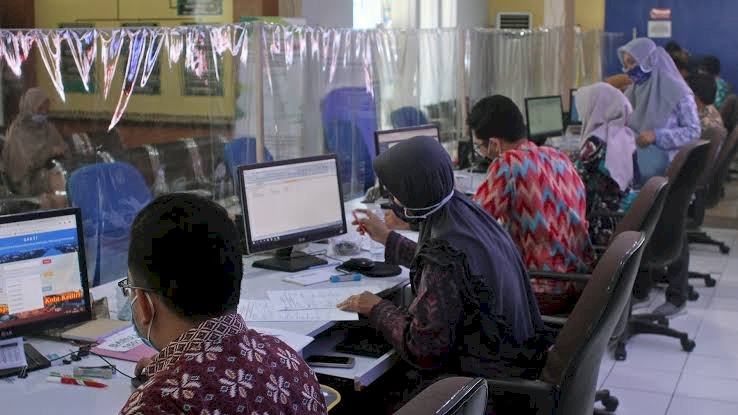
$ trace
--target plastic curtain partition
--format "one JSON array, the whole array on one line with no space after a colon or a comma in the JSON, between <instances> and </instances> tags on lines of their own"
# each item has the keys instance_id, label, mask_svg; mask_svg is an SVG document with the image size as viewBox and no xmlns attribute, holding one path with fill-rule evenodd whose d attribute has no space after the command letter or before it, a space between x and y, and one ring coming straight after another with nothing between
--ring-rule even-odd
<instances>
[{"instance_id":1,"label":"plastic curtain partition","mask_svg":"<svg viewBox=\"0 0 738 415\"><path fill-rule=\"evenodd\" d=\"M289 26L261 23L169 27L71 28L52 29L0 30L0 57L3 63L3 95L6 134L2 144L0 196L0 214L73 205L83 209L90 277L95 284L125 277L129 227L138 210L156 195L179 191L195 192L215 200L235 214L240 212L236 170L240 164L329 153L338 153L345 197L356 197L374 183L371 163L375 155L373 136L375 130L432 122L440 124L444 144L452 151L458 139L464 137L464 109L486 95L506 94L522 105L524 97L567 93L569 86L559 85L564 30L505 31L480 29L360 30ZM575 65L579 84L597 81L615 57L619 36L589 31L578 37ZM50 102L49 122L33 123L33 117L47 96ZM28 91L28 85L37 85L40 90Z\"/></svg>"}]
</instances>

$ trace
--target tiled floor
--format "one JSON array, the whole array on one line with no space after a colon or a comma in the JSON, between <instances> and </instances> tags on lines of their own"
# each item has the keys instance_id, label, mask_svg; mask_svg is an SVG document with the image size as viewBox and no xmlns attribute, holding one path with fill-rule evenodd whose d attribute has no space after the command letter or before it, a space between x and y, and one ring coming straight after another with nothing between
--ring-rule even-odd
<instances>
[{"instance_id":1,"label":"tiled floor","mask_svg":"<svg viewBox=\"0 0 738 415\"><path fill-rule=\"evenodd\" d=\"M715 247L691 246L690 271L711 272L718 282L715 288L707 288L701 280L691 281L701 295L699 301L688 303L687 314L671 319L671 326L679 330L687 331L697 344L692 353L683 352L678 340L652 335L638 335L628 343L628 359L623 362L615 362L610 354L603 359L600 376L600 386L609 389L618 399L620 404L616 414L627 415L685 415L689 414L732 415L738 414L738 230L723 229L705 229L715 238L725 241L732 249L730 255L721 255ZM659 305L664 299L663 293L656 292L651 295L651 307Z\"/></svg>"}]
</instances>

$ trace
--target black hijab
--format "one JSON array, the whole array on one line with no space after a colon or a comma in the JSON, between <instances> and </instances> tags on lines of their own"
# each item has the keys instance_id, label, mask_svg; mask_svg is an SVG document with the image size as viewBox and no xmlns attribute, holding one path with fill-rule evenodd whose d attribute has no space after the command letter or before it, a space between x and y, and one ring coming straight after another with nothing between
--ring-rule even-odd
<instances>
[{"instance_id":1,"label":"black hijab","mask_svg":"<svg viewBox=\"0 0 738 415\"><path fill-rule=\"evenodd\" d=\"M467 287L467 293L479 306L481 319L492 318L487 323L502 323L507 327L501 337L513 337L516 342L522 342L534 336L543 325L524 265L516 248L506 231L484 210L464 195L454 190L454 176L450 157L438 141L430 137L416 137L399 143L375 158L374 169L379 179L392 195L408 209L415 209L407 213L421 216L429 211L423 209L440 203L453 192L453 196L441 207L421 222L415 266L421 261L442 265L461 256L465 261L465 270L461 286Z\"/></svg>"}]
</instances>

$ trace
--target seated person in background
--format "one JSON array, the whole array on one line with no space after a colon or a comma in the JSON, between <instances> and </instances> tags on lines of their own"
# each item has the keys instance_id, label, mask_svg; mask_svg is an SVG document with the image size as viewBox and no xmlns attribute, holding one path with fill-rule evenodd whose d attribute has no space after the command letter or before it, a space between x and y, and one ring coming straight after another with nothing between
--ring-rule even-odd
<instances>
[{"instance_id":1,"label":"seated person in background","mask_svg":"<svg viewBox=\"0 0 738 415\"><path fill-rule=\"evenodd\" d=\"M628 120L628 126L635 132L637 149L637 182L643 184L652 176L663 176L670 162L683 146L700 138L701 128L692 92L666 51L647 38L636 38L617 50L624 69L634 82L624 93L633 107L633 111Z\"/></svg>"},{"instance_id":2,"label":"seated person in background","mask_svg":"<svg viewBox=\"0 0 738 415\"><path fill-rule=\"evenodd\" d=\"M589 218L589 232L593 242L598 245L608 245L617 221L614 217L597 215L597 211L614 211L625 210L621 204L630 195L633 176L633 157L636 147L634 134L626 124L632 109L631 104L621 92L607 83L597 83L592 85L579 88L576 93L576 107L582 121L582 135L584 139L577 164L577 168L586 188L586 201Z\"/></svg>"},{"instance_id":3,"label":"seated person in background","mask_svg":"<svg viewBox=\"0 0 738 415\"><path fill-rule=\"evenodd\" d=\"M20 101L19 113L8 129L6 142L2 154L5 171L11 190L20 196L36 196L52 193L49 181L50 160L57 158L63 158L68 155L69 149L58 131L47 119L50 104L48 97L41 88L31 88L25 92Z\"/></svg>"},{"instance_id":4,"label":"seated person in background","mask_svg":"<svg viewBox=\"0 0 738 415\"><path fill-rule=\"evenodd\" d=\"M718 109L720 109L728 94L731 92L729 84L720 76L721 72L721 61L715 56L704 56L699 64L698 72L712 76L716 83L716 91L713 105Z\"/></svg>"},{"instance_id":5,"label":"seated person in background","mask_svg":"<svg viewBox=\"0 0 738 415\"><path fill-rule=\"evenodd\" d=\"M480 186L474 198L488 212L506 227L522 256L527 269L534 271L572 272L589 272L593 258L593 252L588 232L586 213L585 187L574 166L566 155L550 147L539 147L525 138L526 129L523 117L516 105L507 97L498 95L481 99L472 110L468 122L474 134L475 144L483 156L498 155L490 165L486 181ZM571 282L532 279L532 285L542 313L547 315L567 312L573 307L581 292L581 285Z\"/></svg>"},{"instance_id":6,"label":"seated person in background","mask_svg":"<svg viewBox=\"0 0 738 415\"><path fill-rule=\"evenodd\" d=\"M674 41L669 41L664 47L667 53L669 54L680 73L685 79L689 74L689 53L681 47L678 43Z\"/></svg>"},{"instance_id":7,"label":"seated person in background","mask_svg":"<svg viewBox=\"0 0 738 415\"><path fill-rule=\"evenodd\" d=\"M414 299L406 312L390 302L368 292L350 297L337 306L343 310L357 312L369 318L369 323L379 331L406 363L424 371L419 376L425 382L450 374L469 376L494 377L500 376L535 377L540 370L541 359L549 344L542 334L543 325L524 265L510 237L498 223L465 195L454 190L454 176L450 157L441 144L431 137L417 137L399 143L377 157L373 164L377 176L393 196L393 210L406 222L420 223L420 234L417 244L388 229L379 217L366 210L367 217L356 222L373 240L386 245L386 262L409 267ZM385 376L390 384L395 377L396 387L411 394L418 392L413 370L409 375Z\"/></svg>"},{"instance_id":8,"label":"seated person in background","mask_svg":"<svg viewBox=\"0 0 738 415\"><path fill-rule=\"evenodd\" d=\"M326 410L320 388L314 373L296 352L278 339L251 330L236 311L241 291L242 261L237 230L224 209L211 201L195 195L175 193L159 197L141 211L132 224L128 279L119 283L125 295L131 295L132 318L134 326L144 341L160 352L152 358L140 361L135 374L143 373L149 379L131 395L120 414L234 414L238 413L325 414Z\"/></svg>"},{"instance_id":9,"label":"seated person in background","mask_svg":"<svg viewBox=\"0 0 738 415\"><path fill-rule=\"evenodd\" d=\"M687 82L694 94L694 97L703 130L708 127L724 127L723 121L720 113L713 104L715 98L717 86L714 77L710 75L701 73L692 74L687 78Z\"/></svg>"}]
</instances>

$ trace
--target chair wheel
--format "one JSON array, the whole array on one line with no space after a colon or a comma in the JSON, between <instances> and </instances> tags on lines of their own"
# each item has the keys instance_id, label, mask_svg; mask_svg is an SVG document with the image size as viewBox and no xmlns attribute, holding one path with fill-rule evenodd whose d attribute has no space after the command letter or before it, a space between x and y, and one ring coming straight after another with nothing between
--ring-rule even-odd
<instances>
[{"instance_id":1,"label":"chair wheel","mask_svg":"<svg viewBox=\"0 0 738 415\"><path fill-rule=\"evenodd\" d=\"M691 301L696 301L698 300L700 296L698 292L694 290L690 290L688 294L688 300Z\"/></svg>"},{"instance_id":2,"label":"chair wheel","mask_svg":"<svg viewBox=\"0 0 738 415\"><path fill-rule=\"evenodd\" d=\"M614 412L616 411L619 404L619 402L617 398L613 396L609 396L605 398L604 398L601 402L607 412Z\"/></svg>"},{"instance_id":3,"label":"chair wheel","mask_svg":"<svg viewBox=\"0 0 738 415\"><path fill-rule=\"evenodd\" d=\"M728 254L730 251L730 247L723 245L719 247L721 254Z\"/></svg>"},{"instance_id":4,"label":"chair wheel","mask_svg":"<svg viewBox=\"0 0 738 415\"><path fill-rule=\"evenodd\" d=\"M713 287L715 286L717 281L714 278L710 277L710 278L705 279L705 283L706 287Z\"/></svg>"},{"instance_id":5,"label":"chair wheel","mask_svg":"<svg viewBox=\"0 0 738 415\"><path fill-rule=\"evenodd\" d=\"M681 341L681 345L684 351L689 352L693 351L696 345L696 344L693 340L689 339L682 339Z\"/></svg>"},{"instance_id":6,"label":"chair wheel","mask_svg":"<svg viewBox=\"0 0 738 415\"><path fill-rule=\"evenodd\" d=\"M627 358L627 352L626 348L625 343L621 342L619 342L616 346L614 353L614 356L617 361L625 361Z\"/></svg>"}]
</instances>

